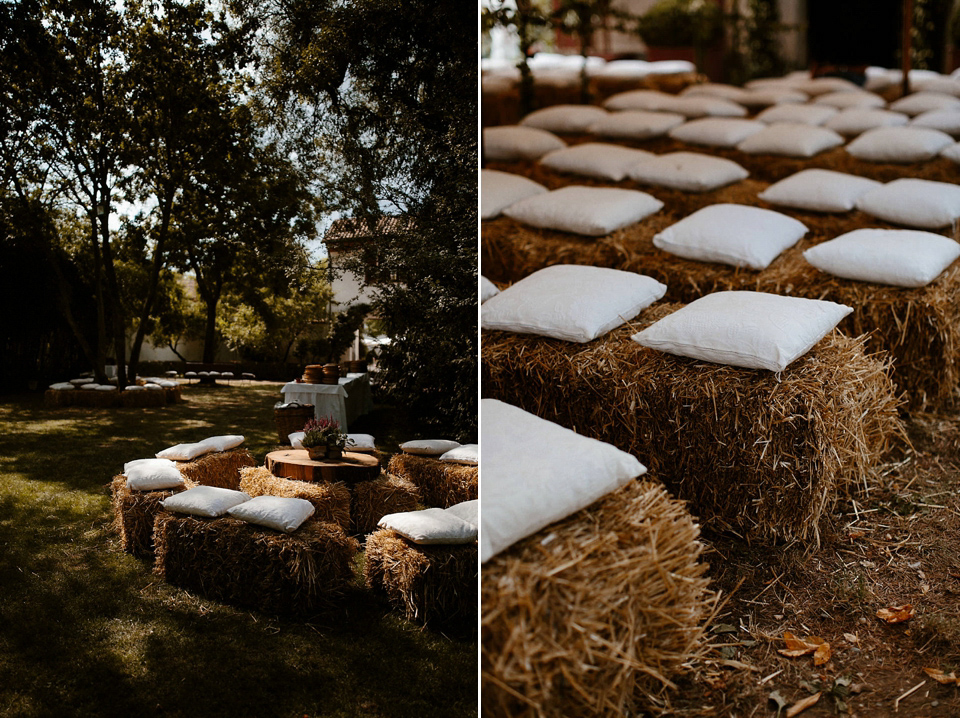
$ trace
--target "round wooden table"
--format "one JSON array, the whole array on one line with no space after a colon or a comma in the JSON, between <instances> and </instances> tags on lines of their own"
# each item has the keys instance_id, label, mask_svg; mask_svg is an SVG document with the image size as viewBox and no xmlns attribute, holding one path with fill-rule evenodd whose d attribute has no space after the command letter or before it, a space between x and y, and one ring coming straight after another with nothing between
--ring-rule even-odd
<instances>
[{"instance_id":1,"label":"round wooden table","mask_svg":"<svg viewBox=\"0 0 960 718\"><path fill-rule=\"evenodd\" d=\"M380 474L379 458L371 454L344 451L341 460L329 460L311 461L307 450L293 450L270 451L266 457L265 466L274 476L307 481L339 481L350 483L378 478Z\"/></svg>"}]
</instances>

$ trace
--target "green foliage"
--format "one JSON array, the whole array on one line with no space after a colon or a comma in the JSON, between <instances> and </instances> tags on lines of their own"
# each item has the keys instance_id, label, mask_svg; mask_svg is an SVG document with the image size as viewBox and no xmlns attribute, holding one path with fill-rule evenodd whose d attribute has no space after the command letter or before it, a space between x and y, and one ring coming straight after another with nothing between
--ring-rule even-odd
<instances>
[{"instance_id":1,"label":"green foliage","mask_svg":"<svg viewBox=\"0 0 960 718\"><path fill-rule=\"evenodd\" d=\"M657 46L710 46L721 39L723 31L723 18L720 6L711 0L659 0L650 9L639 18L637 30L646 44Z\"/></svg>"},{"instance_id":2,"label":"green foliage","mask_svg":"<svg viewBox=\"0 0 960 718\"><path fill-rule=\"evenodd\" d=\"M327 330L323 335L300 341L297 346L296 351L297 355L309 362L338 362L341 356L347 351L354 339L357 331L362 328L366 316L370 310L370 306L366 304L356 304L345 310L334 314Z\"/></svg>"}]
</instances>

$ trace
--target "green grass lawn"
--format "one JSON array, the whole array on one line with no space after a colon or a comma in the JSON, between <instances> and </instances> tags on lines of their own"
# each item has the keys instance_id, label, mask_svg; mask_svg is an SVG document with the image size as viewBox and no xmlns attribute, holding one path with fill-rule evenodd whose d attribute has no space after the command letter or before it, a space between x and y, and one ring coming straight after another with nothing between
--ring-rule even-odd
<instances>
[{"instance_id":1,"label":"green grass lawn","mask_svg":"<svg viewBox=\"0 0 960 718\"><path fill-rule=\"evenodd\" d=\"M277 446L272 404L281 399L280 384L256 383L244 387L184 387L185 403L161 408L104 410L44 408L40 395L0 397L0 716L190 716L288 716L451 717L477 714L477 650L475 626L440 632L406 622L357 583L339 609L294 621L223 605L164 584L151 572L152 564L124 554L113 531L108 483L130 459L149 457L163 447L216 434L240 433L258 461ZM372 433L386 451L417 434L417 426L395 410L379 407L350 427L351 431Z\"/></svg>"}]
</instances>

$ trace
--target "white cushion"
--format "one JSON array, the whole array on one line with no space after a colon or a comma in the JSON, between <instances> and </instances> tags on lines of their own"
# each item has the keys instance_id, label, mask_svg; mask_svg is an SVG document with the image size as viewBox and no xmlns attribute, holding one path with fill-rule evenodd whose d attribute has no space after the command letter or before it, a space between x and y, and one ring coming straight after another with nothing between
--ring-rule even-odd
<instances>
[{"instance_id":1,"label":"white cushion","mask_svg":"<svg viewBox=\"0 0 960 718\"><path fill-rule=\"evenodd\" d=\"M820 77L803 80L797 76L793 86L811 96L816 97L825 94L839 92L862 91L860 87L851 81L837 77Z\"/></svg>"},{"instance_id":2,"label":"white cushion","mask_svg":"<svg viewBox=\"0 0 960 718\"><path fill-rule=\"evenodd\" d=\"M616 111L632 110L661 111L672 101L673 96L661 91L642 89L616 93L605 100L603 105L607 110Z\"/></svg>"},{"instance_id":3,"label":"white cushion","mask_svg":"<svg viewBox=\"0 0 960 718\"><path fill-rule=\"evenodd\" d=\"M201 485L167 498L162 503L165 510L205 517L218 517L227 513L232 507L251 500L251 496L244 492L224 488Z\"/></svg>"},{"instance_id":4,"label":"white cushion","mask_svg":"<svg viewBox=\"0 0 960 718\"><path fill-rule=\"evenodd\" d=\"M618 182L626 177L628 170L639 162L657 156L649 152L606 143L584 143L553 151L542 157L538 162L543 166L555 171L565 172Z\"/></svg>"},{"instance_id":5,"label":"white cushion","mask_svg":"<svg viewBox=\"0 0 960 718\"><path fill-rule=\"evenodd\" d=\"M82 378L78 378L70 380L71 385L80 386L87 384L97 384L93 378L84 377Z\"/></svg>"},{"instance_id":6,"label":"white cushion","mask_svg":"<svg viewBox=\"0 0 960 718\"><path fill-rule=\"evenodd\" d=\"M683 115L673 113L638 110L629 110L620 112L611 113L590 127L589 132L600 137L641 140L661 136L677 125L686 121Z\"/></svg>"},{"instance_id":7,"label":"white cushion","mask_svg":"<svg viewBox=\"0 0 960 718\"><path fill-rule=\"evenodd\" d=\"M960 98L945 94L929 92L919 92L900 98L889 105L890 110L913 116L921 114L928 111L955 108L960 108Z\"/></svg>"},{"instance_id":8,"label":"white cushion","mask_svg":"<svg viewBox=\"0 0 960 718\"><path fill-rule=\"evenodd\" d=\"M141 491L165 489L177 487L183 484L183 479L177 467L171 462L160 459L142 459L129 462L124 466L124 475L127 479L126 484L128 489Z\"/></svg>"},{"instance_id":9,"label":"white cushion","mask_svg":"<svg viewBox=\"0 0 960 718\"><path fill-rule=\"evenodd\" d=\"M954 142L950 136L937 130L919 127L910 126L906 127L888 127L872 129L859 136L846 147L846 151L854 157L866 161L904 163L924 161L937 156L939 152Z\"/></svg>"},{"instance_id":10,"label":"white cushion","mask_svg":"<svg viewBox=\"0 0 960 718\"><path fill-rule=\"evenodd\" d=\"M483 329L537 334L580 343L588 342L628 321L665 294L666 286L648 276L607 268L573 265L555 265L536 271L481 305L481 325Z\"/></svg>"},{"instance_id":11,"label":"white cushion","mask_svg":"<svg viewBox=\"0 0 960 718\"><path fill-rule=\"evenodd\" d=\"M125 387L124 386L124 391L142 391L146 390L144 386L136 385L129 385Z\"/></svg>"},{"instance_id":12,"label":"white cushion","mask_svg":"<svg viewBox=\"0 0 960 718\"><path fill-rule=\"evenodd\" d=\"M737 163L727 159L698 153L674 152L661 155L634 166L630 172L631 179L642 183L694 192L710 191L746 178L750 173Z\"/></svg>"},{"instance_id":13,"label":"white cushion","mask_svg":"<svg viewBox=\"0 0 960 718\"><path fill-rule=\"evenodd\" d=\"M705 83L699 84L689 85L678 94L681 96L696 96L715 97L727 100L739 104L743 104L739 101L750 94L748 90L732 85L720 83Z\"/></svg>"},{"instance_id":14,"label":"white cushion","mask_svg":"<svg viewBox=\"0 0 960 718\"><path fill-rule=\"evenodd\" d=\"M399 446L403 452L410 454L433 456L439 456L461 445L458 442L450 440L434 439L409 440Z\"/></svg>"},{"instance_id":15,"label":"white cushion","mask_svg":"<svg viewBox=\"0 0 960 718\"><path fill-rule=\"evenodd\" d=\"M722 147L734 147L748 137L765 128L765 124L757 121L734 118L722 118L709 117L692 120L675 128L668 133L670 137L676 140L693 144Z\"/></svg>"},{"instance_id":16,"label":"white cushion","mask_svg":"<svg viewBox=\"0 0 960 718\"><path fill-rule=\"evenodd\" d=\"M948 147L941 151L940 156L948 159L956 163L960 163L960 142L959 142Z\"/></svg>"},{"instance_id":17,"label":"white cushion","mask_svg":"<svg viewBox=\"0 0 960 718\"><path fill-rule=\"evenodd\" d=\"M766 109L757 115L755 119L768 124L782 123L801 124L816 126L822 125L840 111L836 108L824 105L806 104L780 104Z\"/></svg>"},{"instance_id":18,"label":"white cushion","mask_svg":"<svg viewBox=\"0 0 960 718\"><path fill-rule=\"evenodd\" d=\"M378 527L393 530L416 544L460 544L471 543L477 539L478 527L440 508L430 508L420 511L388 514L382 517L378 523Z\"/></svg>"},{"instance_id":19,"label":"white cushion","mask_svg":"<svg viewBox=\"0 0 960 718\"><path fill-rule=\"evenodd\" d=\"M646 347L710 362L750 368L761 368L779 372L807 352L853 310L849 307L825 301L748 291L725 291L706 295L674 312L633 336L634 340Z\"/></svg>"},{"instance_id":20,"label":"white cushion","mask_svg":"<svg viewBox=\"0 0 960 718\"><path fill-rule=\"evenodd\" d=\"M49 385L49 389L56 390L54 391L73 390L75 387L73 383L67 382L60 382Z\"/></svg>"},{"instance_id":21,"label":"white cushion","mask_svg":"<svg viewBox=\"0 0 960 718\"><path fill-rule=\"evenodd\" d=\"M262 495L243 502L239 502L227 511L229 516L257 525L288 533L296 531L315 511L314 505L306 499Z\"/></svg>"},{"instance_id":22,"label":"white cushion","mask_svg":"<svg viewBox=\"0 0 960 718\"><path fill-rule=\"evenodd\" d=\"M177 382L168 380L163 380L156 383L162 388L174 388L178 385Z\"/></svg>"},{"instance_id":23,"label":"white cushion","mask_svg":"<svg viewBox=\"0 0 960 718\"><path fill-rule=\"evenodd\" d=\"M288 433L288 439L293 449L303 449L302 441L305 435L304 431Z\"/></svg>"},{"instance_id":24,"label":"white cushion","mask_svg":"<svg viewBox=\"0 0 960 718\"><path fill-rule=\"evenodd\" d=\"M909 121L908 115L881 109L869 109L853 108L842 111L825 122L824 127L847 137L856 136L868 130L880 127L886 127L905 126Z\"/></svg>"},{"instance_id":25,"label":"white cushion","mask_svg":"<svg viewBox=\"0 0 960 718\"><path fill-rule=\"evenodd\" d=\"M960 243L941 235L917 230L858 229L804 251L804 258L811 264L822 271L848 279L907 287L921 287L927 285L960 256Z\"/></svg>"},{"instance_id":26,"label":"white cushion","mask_svg":"<svg viewBox=\"0 0 960 718\"><path fill-rule=\"evenodd\" d=\"M190 461L215 450L212 446L206 445L200 442L194 443L183 443L172 446L157 452L156 457L162 459L166 459L182 461Z\"/></svg>"},{"instance_id":27,"label":"white cushion","mask_svg":"<svg viewBox=\"0 0 960 718\"><path fill-rule=\"evenodd\" d=\"M934 110L922 113L914 117L910 122L910 126L927 128L940 131L955 137L960 136L960 108L956 109Z\"/></svg>"},{"instance_id":28,"label":"white cushion","mask_svg":"<svg viewBox=\"0 0 960 718\"><path fill-rule=\"evenodd\" d=\"M858 90L831 92L819 95L813 100L814 104L831 106L839 109L858 108L882 108L886 106L886 100L875 93Z\"/></svg>"},{"instance_id":29,"label":"white cushion","mask_svg":"<svg viewBox=\"0 0 960 718\"><path fill-rule=\"evenodd\" d=\"M162 391L163 387L158 384L154 383L146 383L143 388L150 391Z\"/></svg>"},{"instance_id":30,"label":"white cushion","mask_svg":"<svg viewBox=\"0 0 960 718\"><path fill-rule=\"evenodd\" d=\"M857 208L873 216L893 223L914 227L933 229L949 225L960 216L960 186L954 184L911 178L901 178L893 181L862 195L857 202Z\"/></svg>"},{"instance_id":31,"label":"white cushion","mask_svg":"<svg viewBox=\"0 0 960 718\"><path fill-rule=\"evenodd\" d=\"M207 438L198 443L210 447L213 451L220 452L229 450L241 445L244 441L244 436L240 435L222 435Z\"/></svg>"},{"instance_id":32,"label":"white cushion","mask_svg":"<svg viewBox=\"0 0 960 718\"><path fill-rule=\"evenodd\" d=\"M481 173L480 185L481 197L481 219L492 219L500 215L503 209L520 200L530 196L547 192L547 188L536 182L520 175L494 170L483 169Z\"/></svg>"},{"instance_id":33,"label":"white cushion","mask_svg":"<svg viewBox=\"0 0 960 718\"><path fill-rule=\"evenodd\" d=\"M482 275L480 277L480 298L481 304L500 292L500 290L488 279Z\"/></svg>"},{"instance_id":34,"label":"white cushion","mask_svg":"<svg viewBox=\"0 0 960 718\"><path fill-rule=\"evenodd\" d=\"M593 124L608 114L606 110L596 106L586 105L556 105L533 111L521 120L520 126L539 128L555 133L583 133Z\"/></svg>"},{"instance_id":35,"label":"white cushion","mask_svg":"<svg viewBox=\"0 0 960 718\"><path fill-rule=\"evenodd\" d=\"M535 227L552 229L590 236L603 236L622 228L631 225L660 210L664 206L661 201L645 193L634 190L601 187L567 186L541 195L537 195L517 202L504 210L504 215ZM640 164L648 164L651 160Z\"/></svg>"},{"instance_id":36,"label":"white cushion","mask_svg":"<svg viewBox=\"0 0 960 718\"><path fill-rule=\"evenodd\" d=\"M609 444L588 438L515 407L493 399L482 399L481 404L481 440L483 447L483 504L481 514L481 561L485 562L517 541L586 507L644 473L646 469L636 458Z\"/></svg>"},{"instance_id":37,"label":"white cushion","mask_svg":"<svg viewBox=\"0 0 960 718\"><path fill-rule=\"evenodd\" d=\"M376 448L375 443L375 439L371 434L357 433L347 433L347 441L346 450L354 452L373 452Z\"/></svg>"},{"instance_id":38,"label":"white cushion","mask_svg":"<svg viewBox=\"0 0 960 718\"><path fill-rule=\"evenodd\" d=\"M766 89L756 89L750 90L738 100L738 103L748 108L763 107L782 104L803 104L809 99L805 93L789 88L782 88L770 87Z\"/></svg>"},{"instance_id":39,"label":"white cushion","mask_svg":"<svg viewBox=\"0 0 960 718\"><path fill-rule=\"evenodd\" d=\"M661 111L680 114L688 118L711 117L744 117L748 114L746 108L733 102L716 97L688 96L683 97L668 95L669 99L662 104Z\"/></svg>"},{"instance_id":40,"label":"white cushion","mask_svg":"<svg viewBox=\"0 0 960 718\"><path fill-rule=\"evenodd\" d=\"M566 146L565 142L555 135L545 130L530 127L514 126L497 126L483 128L483 150L485 158L490 161L502 161L535 160L550 151Z\"/></svg>"},{"instance_id":41,"label":"white cushion","mask_svg":"<svg viewBox=\"0 0 960 718\"><path fill-rule=\"evenodd\" d=\"M117 391L117 387L110 385L98 385L93 388L99 391ZM83 385L86 386L91 386L89 385Z\"/></svg>"},{"instance_id":42,"label":"white cushion","mask_svg":"<svg viewBox=\"0 0 960 718\"><path fill-rule=\"evenodd\" d=\"M843 144L844 140L839 134L824 128L800 124L778 123L770 125L762 131L752 135L737 146L738 151L753 154L772 154L793 157L811 157L826 150Z\"/></svg>"},{"instance_id":43,"label":"white cushion","mask_svg":"<svg viewBox=\"0 0 960 718\"><path fill-rule=\"evenodd\" d=\"M807 226L795 219L771 210L736 204L715 204L700 209L654 236L653 242L656 247L679 256L700 261L716 262L759 270L766 268L783 250L794 245L807 231Z\"/></svg>"},{"instance_id":44,"label":"white cushion","mask_svg":"<svg viewBox=\"0 0 960 718\"><path fill-rule=\"evenodd\" d=\"M479 526L479 507L480 503L478 499L465 501L446 508L445 511L477 527Z\"/></svg>"},{"instance_id":45,"label":"white cushion","mask_svg":"<svg viewBox=\"0 0 960 718\"><path fill-rule=\"evenodd\" d=\"M960 83L956 78L950 77L932 77L919 80L912 83L912 89L917 91L938 93L960 97Z\"/></svg>"},{"instance_id":46,"label":"white cushion","mask_svg":"<svg viewBox=\"0 0 960 718\"><path fill-rule=\"evenodd\" d=\"M477 465L479 462L479 444L466 444L446 452L439 457L441 461L467 465Z\"/></svg>"},{"instance_id":47,"label":"white cushion","mask_svg":"<svg viewBox=\"0 0 960 718\"><path fill-rule=\"evenodd\" d=\"M853 210L859 197L869 190L882 186L880 182L863 177L822 169L807 169L796 173L770 186L758 195L759 198L772 204L819 212L844 212Z\"/></svg>"},{"instance_id":48,"label":"white cushion","mask_svg":"<svg viewBox=\"0 0 960 718\"><path fill-rule=\"evenodd\" d=\"M98 389L100 385L94 382L86 383L78 385L80 389L85 390L92 391Z\"/></svg>"}]
</instances>

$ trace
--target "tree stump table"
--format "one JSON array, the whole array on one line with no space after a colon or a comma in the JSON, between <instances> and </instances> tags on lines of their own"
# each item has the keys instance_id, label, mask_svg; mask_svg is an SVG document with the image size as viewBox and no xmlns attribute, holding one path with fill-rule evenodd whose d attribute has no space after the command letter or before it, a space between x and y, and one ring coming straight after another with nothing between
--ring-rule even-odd
<instances>
[{"instance_id":1,"label":"tree stump table","mask_svg":"<svg viewBox=\"0 0 960 718\"><path fill-rule=\"evenodd\" d=\"M327 460L313 461L306 450L282 450L268 453L265 462L266 467L274 476L312 482L316 481L343 482L349 485L361 481L377 479L380 475L380 463L377 457L370 454L351 452L343 452L341 460Z\"/></svg>"}]
</instances>

